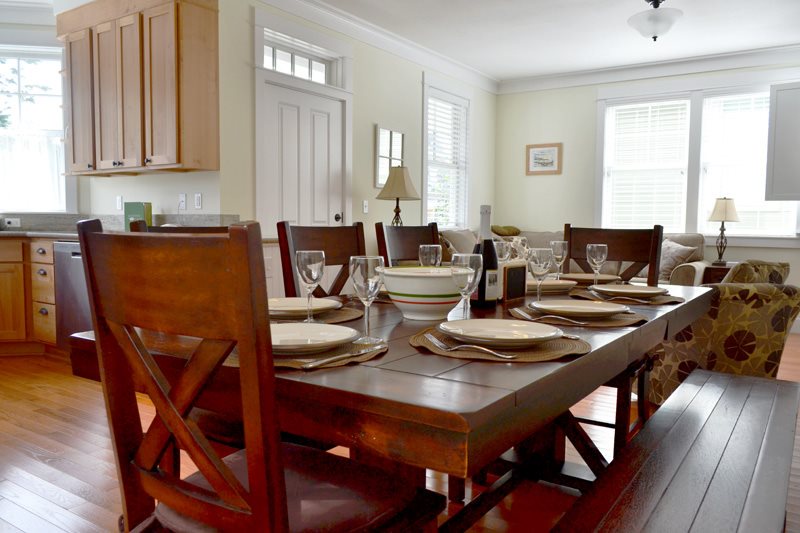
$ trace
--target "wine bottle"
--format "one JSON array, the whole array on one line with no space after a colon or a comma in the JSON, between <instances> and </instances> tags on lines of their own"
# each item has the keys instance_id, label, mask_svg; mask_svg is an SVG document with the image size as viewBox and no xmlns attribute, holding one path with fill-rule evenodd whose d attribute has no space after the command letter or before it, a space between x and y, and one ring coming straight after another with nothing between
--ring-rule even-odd
<instances>
[{"instance_id":1,"label":"wine bottle","mask_svg":"<svg viewBox=\"0 0 800 533\"><path fill-rule=\"evenodd\" d=\"M499 264L490 229L491 206L483 205L480 208L481 223L480 228L479 242L475 246L473 253L481 253L483 260L483 269L477 291L475 292L476 298L472 301L472 305L479 307L494 307L497 303L500 289L498 272Z\"/></svg>"}]
</instances>

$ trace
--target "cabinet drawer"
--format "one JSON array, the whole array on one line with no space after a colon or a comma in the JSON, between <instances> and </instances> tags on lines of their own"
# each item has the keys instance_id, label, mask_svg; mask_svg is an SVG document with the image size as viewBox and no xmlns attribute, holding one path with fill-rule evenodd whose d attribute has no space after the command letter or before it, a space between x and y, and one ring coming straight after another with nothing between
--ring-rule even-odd
<instances>
[{"instance_id":1,"label":"cabinet drawer","mask_svg":"<svg viewBox=\"0 0 800 533\"><path fill-rule=\"evenodd\" d=\"M30 243L30 261L33 263L40 263L53 264L53 241L49 240L32 240Z\"/></svg>"},{"instance_id":2,"label":"cabinet drawer","mask_svg":"<svg viewBox=\"0 0 800 533\"><path fill-rule=\"evenodd\" d=\"M56 343L56 309L55 305L37 302L33 302L32 309L32 314L33 334L34 340L54 344Z\"/></svg>"},{"instance_id":3,"label":"cabinet drawer","mask_svg":"<svg viewBox=\"0 0 800 533\"><path fill-rule=\"evenodd\" d=\"M54 266L46 264L30 264L31 293L31 301L55 304L54 293Z\"/></svg>"},{"instance_id":4,"label":"cabinet drawer","mask_svg":"<svg viewBox=\"0 0 800 533\"><path fill-rule=\"evenodd\" d=\"M0 239L0 262L19 262L23 261L23 241Z\"/></svg>"}]
</instances>

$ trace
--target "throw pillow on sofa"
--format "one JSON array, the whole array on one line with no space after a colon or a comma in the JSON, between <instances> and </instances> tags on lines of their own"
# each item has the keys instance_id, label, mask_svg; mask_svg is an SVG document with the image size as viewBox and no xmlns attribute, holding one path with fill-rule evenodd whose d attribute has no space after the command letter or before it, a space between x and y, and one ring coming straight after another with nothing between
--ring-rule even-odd
<instances>
[{"instance_id":1,"label":"throw pillow on sofa","mask_svg":"<svg viewBox=\"0 0 800 533\"><path fill-rule=\"evenodd\" d=\"M697 247L688 247L667 239L662 240L659 280L665 281L669 280L673 270L679 265L684 263L697 251ZM641 277L646 278L648 273L648 268L643 268L636 277Z\"/></svg>"}]
</instances>

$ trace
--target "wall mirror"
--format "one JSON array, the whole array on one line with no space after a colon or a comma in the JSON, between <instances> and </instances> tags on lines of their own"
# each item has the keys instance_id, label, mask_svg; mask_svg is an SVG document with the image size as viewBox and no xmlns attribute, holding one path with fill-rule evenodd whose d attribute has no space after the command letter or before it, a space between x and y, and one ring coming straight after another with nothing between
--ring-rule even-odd
<instances>
[{"instance_id":1,"label":"wall mirror","mask_svg":"<svg viewBox=\"0 0 800 533\"><path fill-rule=\"evenodd\" d=\"M376 124L375 130L376 134L375 188L382 188L385 184L389 174L389 168L397 166L403 166L404 154L404 139L405 137L403 133L382 127Z\"/></svg>"}]
</instances>

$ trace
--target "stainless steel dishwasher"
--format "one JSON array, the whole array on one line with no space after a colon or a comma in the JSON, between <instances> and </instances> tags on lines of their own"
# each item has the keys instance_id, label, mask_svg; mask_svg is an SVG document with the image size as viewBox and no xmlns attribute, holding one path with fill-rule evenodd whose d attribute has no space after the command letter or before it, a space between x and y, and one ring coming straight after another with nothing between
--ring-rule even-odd
<instances>
[{"instance_id":1,"label":"stainless steel dishwasher","mask_svg":"<svg viewBox=\"0 0 800 533\"><path fill-rule=\"evenodd\" d=\"M87 287L84 274L81 250L79 242L54 242L55 280L56 288L55 295L57 312L56 317L57 346L64 350L69 350L69 334L93 329Z\"/></svg>"}]
</instances>

